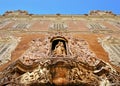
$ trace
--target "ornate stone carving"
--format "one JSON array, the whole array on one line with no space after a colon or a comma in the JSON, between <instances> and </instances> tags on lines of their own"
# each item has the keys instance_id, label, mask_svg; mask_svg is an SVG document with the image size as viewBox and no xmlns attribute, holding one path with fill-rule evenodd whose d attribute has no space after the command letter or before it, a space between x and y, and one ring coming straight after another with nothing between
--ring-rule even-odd
<instances>
[{"instance_id":1,"label":"ornate stone carving","mask_svg":"<svg viewBox=\"0 0 120 86\"><path fill-rule=\"evenodd\" d=\"M106 33L112 33L113 31L109 29L109 28L105 26L100 23L96 22L88 22L88 25L87 26L91 32L97 33L101 33L105 34Z\"/></svg>"},{"instance_id":2,"label":"ornate stone carving","mask_svg":"<svg viewBox=\"0 0 120 86\"><path fill-rule=\"evenodd\" d=\"M50 42L49 44L48 40L44 40L40 38L39 38L37 39L36 39L31 42L30 41L30 45L29 43L30 47L20 58L20 59L24 64L28 65L32 65L34 60L35 61L37 62L40 58L47 58L49 56L50 52Z\"/></svg>"},{"instance_id":3,"label":"ornate stone carving","mask_svg":"<svg viewBox=\"0 0 120 86\"><path fill-rule=\"evenodd\" d=\"M11 36L9 37L0 39L0 65L4 64L5 63L6 63L11 60L11 53L16 47L20 41L20 38Z\"/></svg>"},{"instance_id":4,"label":"ornate stone carving","mask_svg":"<svg viewBox=\"0 0 120 86\"><path fill-rule=\"evenodd\" d=\"M43 67L46 65L44 64L45 65L41 64L34 70L32 71L34 72L29 73L31 72L28 72L19 77L20 79L20 83L27 84L31 84L36 82L39 83L46 83L50 82L51 79L50 70L47 69L47 67Z\"/></svg>"},{"instance_id":5,"label":"ornate stone carving","mask_svg":"<svg viewBox=\"0 0 120 86\"><path fill-rule=\"evenodd\" d=\"M108 29L104 26L98 23L90 23L88 26L88 27L91 31L98 30L104 30Z\"/></svg>"},{"instance_id":6,"label":"ornate stone carving","mask_svg":"<svg viewBox=\"0 0 120 86\"><path fill-rule=\"evenodd\" d=\"M56 22L52 24L51 24L49 29L53 31L66 31L68 26L63 22L54 21Z\"/></svg>"},{"instance_id":7,"label":"ornate stone carving","mask_svg":"<svg viewBox=\"0 0 120 86\"><path fill-rule=\"evenodd\" d=\"M99 16L113 16L114 14L110 11L104 11L96 10L94 11L90 11L90 14L88 15L96 16L94 15Z\"/></svg>"},{"instance_id":8,"label":"ornate stone carving","mask_svg":"<svg viewBox=\"0 0 120 86\"><path fill-rule=\"evenodd\" d=\"M32 25L30 24L29 24L23 21L22 23L18 23L13 26L13 29L16 30L23 30L27 29ZM23 24L23 22L24 22L24 23Z\"/></svg>"},{"instance_id":9,"label":"ornate stone carving","mask_svg":"<svg viewBox=\"0 0 120 86\"><path fill-rule=\"evenodd\" d=\"M66 55L65 48L63 42L61 42L59 41L57 45L56 44L55 48L53 52L53 55L58 56L63 56L61 55L65 56Z\"/></svg>"},{"instance_id":10,"label":"ornate stone carving","mask_svg":"<svg viewBox=\"0 0 120 86\"><path fill-rule=\"evenodd\" d=\"M119 59L120 53L120 39L115 38L111 36L110 36L103 38L99 38L99 40L98 40L101 44L103 48L104 48L107 53L108 51L109 58L111 63L113 63L115 65L120 66L120 57Z\"/></svg>"},{"instance_id":11,"label":"ornate stone carving","mask_svg":"<svg viewBox=\"0 0 120 86\"><path fill-rule=\"evenodd\" d=\"M115 70L111 65L98 58L98 56L91 50L96 48L89 47L89 42L90 42L97 37L101 37L102 36L111 34L115 36L120 36L115 32L120 33L114 28L106 22L110 20L115 22L119 30L119 15L115 16L112 12L104 11L93 11L87 15L63 15L59 14L55 15L36 15L28 14L28 12L19 10L17 11L9 11L4 14L0 18L0 32L0 58L1 62L0 63L1 67L0 78L0 86L120 86L120 73ZM104 48L108 49L109 56L113 64L119 65L120 47L119 42L120 44L119 38L107 37L99 40ZM12 58L8 56L10 56L12 51L17 45L18 39L13 37L13 40L11 37L5 38L5 36L12 35L24 37L23 38L15 53L17 54L12 54L19 56L23 52L23 48L21 44L28 43L29 40L33 40L29 44L29 46L25 46L25 48L29 48L18 58L13 56L12 60L6 64L1 63L9 60ZM87 30L88 28L84 25L88 22L90 31ZM106 54L101 49L95 49L99 52ZM32 25L30 24L34 25L29 30L29 32L27 28ZM106 27L112 27L114 32L110 33L113 31ZM93 37L91 41L88 36ZM107 59L106 55L101 55ZM99 43L94 42L96 46ZM105 26L101 25L103 22ZM91 31L96 32L94 33L89 32ZM38 36L40 38L34 38ZM81 37L86 39L80 39Z\"/></svg>"},{"instance_id":12,"label":"ornate stone carving","mask_svg":"<svg viewBox=\"0 0 120 86\"><path fill-rule=\"evenodd\" d=\"M108 64L101 61L95 66L91 66L88 64L86 64L77 59L73 58L47 58L42 60L37 64L38 66L32 69L32 71L28 70L32 68L32 67L28 66L30 67L26 68L27 72L23 72L22 74L23 69L21 70L20 71L20 66L17 66L19 64L23 65L20 63L16 63L16 66L14 65L12 65L3 72L0 73L4 76L0 78L0 81L1 85L4 85L6 81L6 85L8 85L13 84L26 86L27 84L28 86L35 85L46 85L44 86L51 85L85 85L94 86L113 85L119 85L120 83L120 77L119 73L118 73ZM14 82L14 83L11 82L15 81ZM8 75L10 76L7 76Z\"/></svg>"},{"instance_id":13,"label":"ornate stone carving","mask_svg":"<svg viewBox=\"0 0 120 86\"><path fill-rule=\"evenodd\" d=\"M3 29L4 27L12 22L10 19L6 19L1 21L0 22L0 29Z\"/></svg>"},{"instance_id":14,"label":"ornate stone carving","mask_svg":"<svg viewBox=\"0 0 120 86\"><path fill-rule=\"evenodd\" d=\"M81 39L75 38L71 37L73 38L67 38L65 39L69 39L66 47L67 53L65 56L61 56L63 53L61 49L60 52L56 50L56 52L57 52L55 57L51 55L53 53L50 53L51 49L50 39L47 39L45 40L41 38L38 38L29 43L30 47L15 63L11 65L2 72L1 71L2 76L0 78L0 85L20 85L25 86L38 85L42 85L46 86L51 85L72 85L70 86L77 85L94 86L115 85L120 84L120 74L115 70L107 63L97 58L93 51L90 50L89 45L87 42L87 41ZM58 45L62 45L63 46L61 41L56 44L56 49ZM60 46L60 48L58 50L62 48Z\"/></svg>"},{"instance_id":15,"label":"ornate stone carving","mask_svg":"<svg viewBox=\"0 0 120 86\"><path fill-rule=\"evenodd\" d=\"M8 11L3 14L3 16L20 16L23 15L21 16L29 15L27 11L17 10L15 11Z\"/></svg>"},{"instance_id":16,"label":"ornate stone carving","mask_svg":"<svg viewBox=\"0 0 120 86\"><path fill-rule=\"evenodd\" d=\"M112 20L107 22L118 28L119 31L120 29L120 21L118 20L119 21L115 20Z\"/></svg>"},{"instance_id":17,"label":"ornate stone carving","mask_svg":"<svg viewBox=\"0 0 120 86\"><path fill-rule=\"evenodd\" d=\"M72 39L71 39L69 43L69 46L70 50L69 48L70 55L71 55L75 57L83 62L87 63L92 66L96 65L99 61L97 58L98 57L94 54L95 53L91 51L88 44L85 40L74 38Z\"/></svg>"}]
</instances>

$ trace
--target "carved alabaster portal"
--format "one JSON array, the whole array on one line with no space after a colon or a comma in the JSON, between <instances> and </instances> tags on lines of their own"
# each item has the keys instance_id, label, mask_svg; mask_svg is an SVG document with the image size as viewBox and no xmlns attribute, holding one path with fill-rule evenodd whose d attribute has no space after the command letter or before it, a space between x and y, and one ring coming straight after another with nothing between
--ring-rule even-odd
<instances>
[{"instance_id":1,"label":"carved alabaster portal","mask_svg":"<svg viewBox=\"0 0 120 86\"><path fill-rule=\"evenodd\" d=\"M120 74L113 68L107 63L106 63L100 59L95 55L95 53L90 50L88 42L82 39L76 38L72 38L72 37L66 40L64 37L57 36L53 37L49 38L51 39L46 39L38 38L31 41L30 46L26 52L14 63L15 64L10 66L0 74L4 75L1 77L0 78L0 86L5 86L6 84L6 82L8 82L7 85L15 86L13 84L13 80L15 85L16 86L65 86L63 85L70 86L115 86L113 85L119 86L120 82L119 83L120 78ZM65 51L65 56L61 55L63 54L63 51L61 49L59 53L57 50L57 46L59 45L61 47L63 47ZM52 54L55 52L57 52L56 54ZM16 75L17 73L17 77Z\"/></svg>"}]
</instances>

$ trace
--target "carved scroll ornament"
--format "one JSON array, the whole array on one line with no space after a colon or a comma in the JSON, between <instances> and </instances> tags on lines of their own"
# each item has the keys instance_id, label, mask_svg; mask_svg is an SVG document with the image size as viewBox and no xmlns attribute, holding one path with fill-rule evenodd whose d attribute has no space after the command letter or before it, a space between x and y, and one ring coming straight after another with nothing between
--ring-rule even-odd
<instances>
[{"instance_id":1,"label":"carved scroll ornament","mask_svg":"<svg viewBox=\"0 0 120 86\"><path fill-rule=\"evenodd\" d=\"M0 81L1 85L8 85L17 86L15 85L22 86L20 85L24 86L28 85L29 86L42 85L46 86L51 85L66 85L71 86L75 85L94 86L116 85L119 86L120 82L120 74L113 68L107 63L97 58L97 56L89 49L89 45L88 44L85 40L72 38L74 39L69 40L67 48L68 48L68 53L66 56L60 57L50 57L49 45L51 45L48 42L43 40L43 42L41 39L33 40L30 44L31 47L20 57L20 60L19 60L2 72L1 73ZM38 55L40 52L40 56L36 57L37 53ZM49 46L49 47L45 47L48 46Z\"/></svg>"}]
</instances>

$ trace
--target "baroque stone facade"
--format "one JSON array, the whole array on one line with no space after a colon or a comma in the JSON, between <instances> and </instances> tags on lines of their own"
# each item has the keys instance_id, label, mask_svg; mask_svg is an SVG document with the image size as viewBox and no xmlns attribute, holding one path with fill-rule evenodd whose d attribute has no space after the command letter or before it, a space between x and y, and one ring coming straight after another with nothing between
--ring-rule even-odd
<instances>
[{"instance_id":1,"label":"baroque stone facade","mask_svg":"<svg viewBox=\"0 0 120 86\"><path fill-rule=\"evenodd\" d=\"M59 14L55 15L32 15L25 11L10 11L6 12L3 16L0 16L0 74L0 86L120 86L120 64L119 60L120 52L119 47L120 49L119 42L120 44L119 37L119 31L118 27L115 27L111 21L114 22L114 21L119 22L120 20L120 16L115 15L111 12L105 11L92 11L87 15L63 15ZM2 41L4 40L10 40L8 41ZM10 59L7 62L6 59Z\"/></svg>"}]
</instances>

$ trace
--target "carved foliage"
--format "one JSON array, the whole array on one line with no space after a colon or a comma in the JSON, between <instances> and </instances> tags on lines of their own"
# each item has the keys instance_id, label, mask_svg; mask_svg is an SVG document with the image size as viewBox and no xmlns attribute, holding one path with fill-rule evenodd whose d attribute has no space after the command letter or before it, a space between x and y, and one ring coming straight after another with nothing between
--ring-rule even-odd
<instances>
[{"instance_id":1,"label":"carved foliage","mask_svg":"<svg viewBox=\"0 0 120 86\"><path fill-rule=\"evenodd\" d=\"M79 39L75 38L77 39L73 38L71 41L70 39L69 46L70 49L69 50L70 54L78 59L80 59L82 62L87 63L92 66L96 65L99 61L97 58L97 56L93 53L95 52L91 51L88 44L85 40Z\"/></svg>"},{"instance_id":2,"label":"carved foliage","mask_svg":"<svg viewBox=\"0 0 120 86\"><path fill-rule=\"evenodd\" d=\"M9 85L15 83L13 84L20 85L29 85L43 85L41 84L48 85L76 85L95 86L100 86L107 85L120 84L120 74L113 69L108 63L106 63L99 59L97 57L89 48L89 47L88 43L84 40L79 39L75 38L69 38L68 45L67 44L68 51L66 52L70 53L65 56L61 57L57 56L58 57L53 57L49 54L51 49L50 47L51 45L48 41L50 40L46 39L48 40L39 39L41 38L34 40L30 43L30 48L22 55L18 61L20 60L20 63L17 63L16 61L15 65L12 65L2 72L1 71L2 76L0 78L0 83L4 85L7 84ZM35 65L36 62L37 66L33 66Z\"/></svg>"},{"instance_id":3,"label":"carved foliage","mask_svg":"<svg viewBox=\"0 0 120 86\"><path fill-rule=\"evenodd\" d=\"M22 74L19 73L19 74L18 78L17 75L18 71L17 70L15 74L15 72L16 68L20 68L18 66L12 65L4 71L5 72L1 74L4 76L0 78L1 85L2 84L12 84L13 81L17 86L17 84L25 86L28 85L28 86L34 84L44 84L48 83L50 85L54 85L52 84L59 85L74 85L72 84L78 85L100 86L108 84L106 85L111 85L116 84L114 85L120 84L120 77L119 73L118 73L109 65L108 64L101 61L95 66L91 66L88 64L86 64L77 59L69 58L47 58L43 60L42 60L39 62L37 67L32 69L32 71L29 71Z\"/></svg>"},{"instance_id":4,"label":"carved foliage","mask_svg":"<svg viewBox=\"0 0 120 86\"><path fill-rule=\"evenodd\" d=\"M42 58L47 58L49 56L50 50L50 42L49 44L48 40L44 40L39 38L34 40L30 43L30 46L26 52L20 57L21 62L22 62L27 65L32 65L33 63L34 62L38 62L36 61Z\"/></svg>"}]
</instances>

